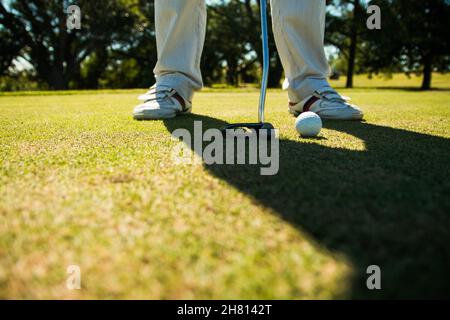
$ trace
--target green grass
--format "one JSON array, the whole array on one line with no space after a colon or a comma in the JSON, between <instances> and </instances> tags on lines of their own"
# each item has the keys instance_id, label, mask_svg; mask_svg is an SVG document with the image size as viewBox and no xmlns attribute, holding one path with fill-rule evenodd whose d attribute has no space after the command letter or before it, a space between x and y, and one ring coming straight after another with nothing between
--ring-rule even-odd
<instances>
[{"instance_id":1,"label":"green grass","mask_svg":"<svg viewBox=\"0 0 450 320\"><path fill-rule=\"evenodd\" d=\"M255 119L258 91L205 91L195 96L194 115L169 121L137 122L130 119L137 91L112 91L43 95L29 93L23 96L5 95L0 98L0 298L278 298L386 298L449 297L450 244L449 162L450 140L450 85L427 93L391 88L399 83L384 82L385 88L342 90L365 110L367 121L362 123L326 121L320 139L310 140L298 138L292 126L294 119L286 113L286 94L277 90L269 91L267 117L280 131L280 173L272 177L261 177L257 169L244 166L179 166L170 159L175 144L170 132L179 127L192 128L192 120L204 120L204 127L221 127L223 123ZM372 264L380 265L382 272L382 291L366 290L366 267ZM71 291L66 288L66 267L73 264L80 265L82 273L82 290Z\"/></svg>"}]
</instances>

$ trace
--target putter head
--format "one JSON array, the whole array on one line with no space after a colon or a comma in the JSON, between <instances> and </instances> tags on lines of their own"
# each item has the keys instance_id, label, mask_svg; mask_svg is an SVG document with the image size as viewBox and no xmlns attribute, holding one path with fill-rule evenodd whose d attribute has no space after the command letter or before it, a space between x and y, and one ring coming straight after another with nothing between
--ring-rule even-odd
<instances>
[{"instance_id":1,"label":"putter head","mask_svg":"<svg viewBox=\"0 0 450 320\"><path fill-rule=\"evenodd\" d=\"M258 137L263 133L264 134L268 137L270 138L271 137L275 134L273 130L275 129L273 125L270 123L265 122L262 122L258 123L244 123L230 124L221 129L223 135L226 136L226 134L227 130L231 130L242 129L245 131L255 131Z\"/></svg>"}]
</instances>

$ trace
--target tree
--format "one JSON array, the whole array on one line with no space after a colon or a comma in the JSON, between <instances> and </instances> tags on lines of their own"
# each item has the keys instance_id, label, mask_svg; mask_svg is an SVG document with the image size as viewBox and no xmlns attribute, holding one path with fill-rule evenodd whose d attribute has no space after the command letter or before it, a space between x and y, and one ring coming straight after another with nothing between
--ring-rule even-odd
<instances>
[{"instance_id":1,"label":"tree","mask_svg":"<svg viewBox=\"0 0 450 320\"><path fill-rule=\"evenodd\" d=\"M0 56L0 76L6 74L6 73L12 64L14 59L18 56L22 48L22 44L18 38L14 34L11 30L6 29L0 26L0 46L2 53Z\"/></svg>"},{"instance_id":2,"label":"tree","mask_svg":"<svg viewBox=\"0 0 450 320\"><path fill-rule=\"evenodd\" d=\"M450 16L450 1L446 0L374 0L369 3L377 5L382 9L382 30L375 32L366 32L364 53L362 63L369 72L390 71L402 71L408 73L423 74L421 90L430 90L432 82L432 72L437 71L449 71L450 43L450 31L448 27L448 20Z\"/></svg>"},{"instance_id":3,"label":"tree","mask_svg":"<svg viewBox=\"0 0 450 320\"><path fill-rule=\"evenodd\" d=\"M224 66L225 68L225 79L228 84L234 85L238 85L240 77L247 80L256 80L253 75L255 68L259 66L262 54L260 20L259 17L260 10L259 1L251 0L231 0L211 3L208 7L208 20L207 35L204 52L202 60L202 70L206 82L211 83L220 80ZM272 32L269 32L269 51L270 59L269 82L269 87L279 87L283 71L280 59L277 52Z\"/></svg>"},{"instance_id":4,"label":"tree","mask_svg":"<svg viewBox=\"0 0 450 320\"><path fill-rule=\"evenodd\" d=\"M132 31L127 35L127 39L121 42L121 46L117 46L111 50L109 63L101 80L103 86L114 88L138 88L149 87L155 80L153 70L157 60L156 38L154 26L154 1L143 0L139 0L136 6L132 7L130 14L134 16L134 23Z\"/></svg>"},{"instance_id":5,"label":"tree","mask_svg":"<svg viewBox=\"0 0 450 320\"><path fill-rule=\"evenodd\" d=\"M257 5L252 5L253 0L246 0L244 1L249 24L246 29L248 40L257 54L258 60L262 59L261 29L260 26L260 0L256 1ZM269 59L270 57L268 86L270 88L275 88L279 87L283 73L283 69L279 55L276 46L273 33L270 27L272 23L270 14L268 14L269 36Z\"/></svg>"},{"instance_id":6,"label":"tree","mask_svg":"<svg viewBox=\"0 0 450 320\"><path fill-rule=\"evenodd\" d=\"M347 66L346 70L347 76L346 88L353 88L353 78L357 62L357 56L360 38L362 34L366 31L365 27L366 27L364 12L365 7L363 1L359 0L333 0L328 2L331 7L327 19L327 23L326 42L338 48L347 61Z\"/></svg>"},{"instance_id":7,"label":"tree","mask_svg":"<svg viewBox=\"0 0 450 320\"><path fill-rule=\"evenodd\" d=\"M102 72L106 68L108 51L112 46L124 40L130 32L133 21L129 14L128 6L133 2L122 0L99 0L95 1L83 0L78 1L82 14L82 25L80 30L67 30L66 23L67 17L66 10L69 5L69 1L52 0L12 0L8 7L0 2L0 22L4 31L13 34L21 45L18 55L29 62L34 68L38 77L45 82L53 89L67 89L71 83L78 84L82 82L80 70L83 62L93 55L98 57L95 67L89 70L88 77L88 83L90 87L98 87L97 80Z\"/></svg>"},{"instance_id":8,"label":"tree","mask_svg":"<svg viewBox=\"0 0 450 320\"><path fill-rule=\"evenodd\" d=\"M448 25L448 20L450 17L450 1L445 0L412 1L398 0L394 2L394 8L397 9L397 15L404 25L410 27L404 29L406 42L405 40L403 47L403 54L407 57L406 66L408 70L418 72L423 74L423 79L421 89L426 90L431 89L432 75L432 71L448 70L448 59L450 52L450 33ZM421 26L415 28L411 26Z\"/></svg>"}]
</instances>

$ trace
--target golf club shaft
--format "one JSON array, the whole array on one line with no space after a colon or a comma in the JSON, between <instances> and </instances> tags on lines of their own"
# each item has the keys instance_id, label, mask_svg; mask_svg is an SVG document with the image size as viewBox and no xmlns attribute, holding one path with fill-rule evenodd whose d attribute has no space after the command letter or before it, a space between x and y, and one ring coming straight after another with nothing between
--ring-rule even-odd
<instances>
[{"instance_id":1,"label":"golf club shaft","mask_svg":"<svg viewBox=\"0 0 450 320\"><path fill-rule=\"evenodd\" d=\"M261 22L262 40L263 62L263 72L262 76L260 97L258 118L260 123L264 123L264 115L266 95L268 79L269 69L269 57L268 34L267 7L267 0L260 0Z\"/></svg>"}]
</instances>

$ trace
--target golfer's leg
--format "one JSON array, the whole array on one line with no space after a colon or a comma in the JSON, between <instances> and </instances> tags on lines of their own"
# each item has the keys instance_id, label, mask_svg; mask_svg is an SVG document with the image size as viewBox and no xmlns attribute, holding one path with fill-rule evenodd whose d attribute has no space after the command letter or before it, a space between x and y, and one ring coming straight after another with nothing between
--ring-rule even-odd
<instances>
[{"instance_id":1,"label":"golfer's leg","mask_svg":"<svg viewBox=\"0 0 450 320\"><path fill-rule=\"evenodd\" d=\"M298 102L310 95L316 90L321 87L328 86L327 79L329 72L329 67L324 50L324 42L325 20L326 9L325 0L271 0L272 7L273 27L277 48L285 71L286 77L285 82L283 87L288 90L290 102Z\"/></svg>"},{"instance_id":2,"label":"golfer's leg","mask_svg":"<svg viewBox=\"0 0 450 320\"><path fill-rule=\"evenodd\" d=\"M200 61L204 43L206 24L206 8L204 0L155 0L155 17L158 60L154 71L158 84L165 85L173 88L182 96L187 100L191 100L195 90L199 90L203 86L200 68Z\"/></svg>"}]
</instances>

